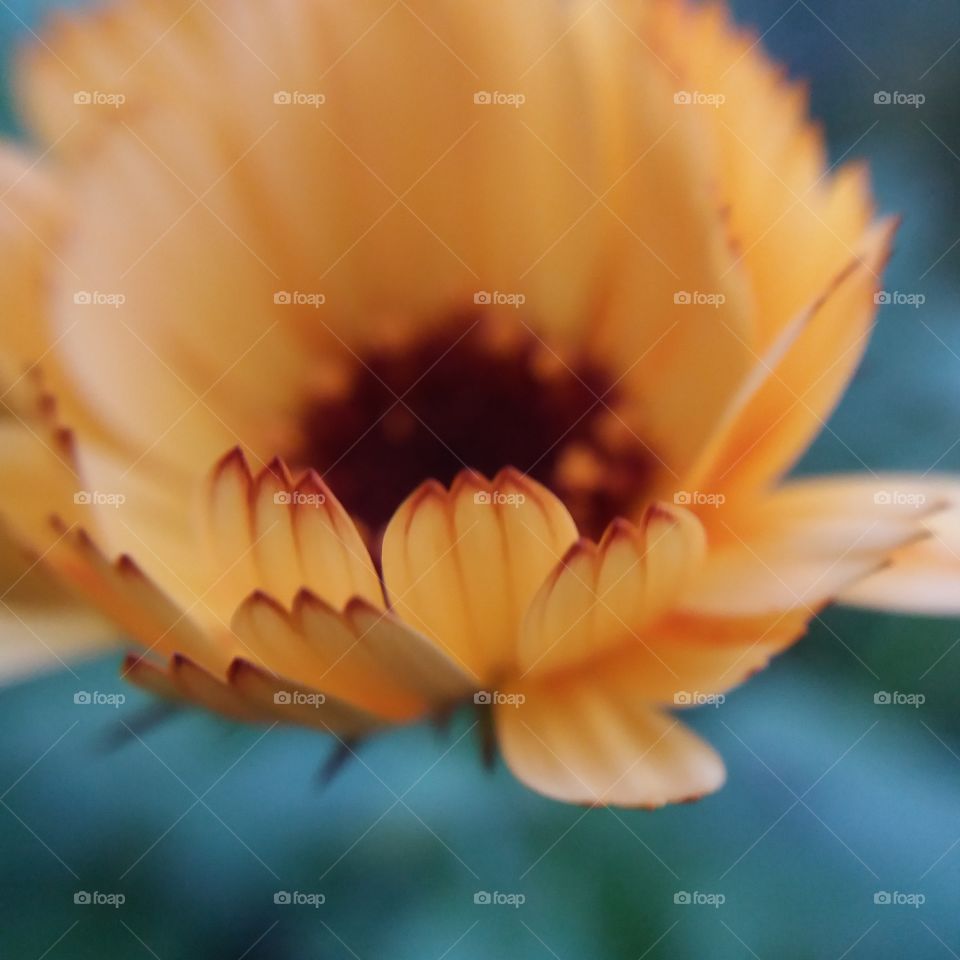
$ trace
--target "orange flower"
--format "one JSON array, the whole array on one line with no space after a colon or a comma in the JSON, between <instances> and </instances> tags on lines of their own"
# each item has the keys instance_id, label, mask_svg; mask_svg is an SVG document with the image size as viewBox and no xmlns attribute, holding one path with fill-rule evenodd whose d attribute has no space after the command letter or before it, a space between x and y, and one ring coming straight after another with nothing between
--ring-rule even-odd
<instances>
[{"instance_id":1,"label":"orange flower","mask_svg":"<svg viewBox=\"0 0 960 960\"><path fill-rule=\"evenodd\" d=\"M13 537L142 648L124 670L140 686L246 721L304 723L349 740L475 701L512 771L536 790L567 801L652 806L703 795L723 783L722 761L667 710L719 697L800 636L811 616L842 592L869 603L878 588L868 577L896 554L904 565L882 575L884 601L909 597L909 572L929 563L923 606L956 603L957 565L908 552L949 484L904 478L780 481L823 424L862 356L893 225L875 221L863 170L827 171L821 137L807 119L805 98L715 6L696 10L675 2L517 3L510 0L304 2L132 0L94 18L64 16L24 60L22 98L41 148L33 159L4 151L2 230L5 356L10 360L0 496Z\"/></svg>"}]
</instances>

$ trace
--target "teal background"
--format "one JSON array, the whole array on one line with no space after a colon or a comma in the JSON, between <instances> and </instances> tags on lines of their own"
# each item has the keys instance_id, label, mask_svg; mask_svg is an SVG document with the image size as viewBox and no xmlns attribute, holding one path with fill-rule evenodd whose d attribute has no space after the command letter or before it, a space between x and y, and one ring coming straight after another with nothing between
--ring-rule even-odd
<instances>
[{"instance_id":1,"label":"teal background","mask_svg":"<svg viewBox=\"0 0 960 960\"><path fill-rule=\"evenodd\" d=\"M525 791L503 770L481 770L465 717L444 737L427 728L404 730L369 745L332 785L321 789L315 776L331 746L320 737L297 731L240 729L198 713L185 713L118 746L118 716L131 724L150 701L118 681L116 656L0 691L0 956L14 960L73 958L410 958L652 958L946 958L960 954L960 722L960 630L956 621L899 618L832 609L801 643L717 709L701 709L689 717L726 759L731 780L722 792L697 804L652 813L568 808ZM832 153L869 158L881 208L905 216L886 288L926 296L924 307L886 307L865 362L841 408L801 470L960 469L960 242L960 124L960 42L931 67L960 35L960 6L940 0L924 3L746 0L736 5L739 19L766 32L766 47L811 84L814 113L825 125ZM0 2L0 39L5 63L12 46L52 3ZM925 93L928 102L919 110L874 106L873 93L880 89ZM74 706L75 690L126 693L122 708ZM877 689L925 694L922 708L874 705ZM74 905L77 890L125 894L122 908ZM524 894L523 907L473 905L478 890ZM324 894L321 907L274 905L276 890ZM677 890L723 894L721 908L674 904ZM877 890L923 894L923 906L873 904ZM15 130L7 96L2 117L6 131Z\"/></svg>"}]
</instances>

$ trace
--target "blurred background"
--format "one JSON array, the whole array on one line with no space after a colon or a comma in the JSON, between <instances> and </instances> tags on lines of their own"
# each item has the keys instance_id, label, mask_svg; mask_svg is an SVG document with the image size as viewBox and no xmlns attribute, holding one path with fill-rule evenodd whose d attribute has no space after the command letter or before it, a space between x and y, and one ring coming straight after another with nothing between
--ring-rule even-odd
<instances>
[{"instance_id":1,"label":"blurred background","mask_svg":"<svg viewBox=\"0 0 960 960\"><path fill-rule=\"evenodd\" d=\"M805 640L718 708L705 707L688 717L727 761L731 781L720 794L693 805L653 813L567 808L527 792L502 769L484 773L464 719L443 737L430 729L405 730L370 745L330 786L320 788L317 774L331 746L320 737L296 731L239 728L186 712L118 746L119 715L132 725L150 702L117 679L118 655L0 691L0 955L11 960L50 958L395 958L674 958L940 958L960 955L960 623L870 615L833 608ZM867 359L835 419L802 466L804 472L893 468L960 470L960 10L955 0L927 0L922 6L878 0L741 0L734 10L777 58L810 84L814 114L826 128L832 156L868 159L881 208L905 217L885 287L924 302L883 307ZM4 63L55 3L0 0L0 58ZM874 104L878 90L924 94L921 108ZM126 695L123 705L74 705L77 691ZM877 691L923 694L923 705L875 704ZM17 135L7 75L0 107L4 132ZM74 904L77 892L125 897L122 906ZM523 905L474 903L479 891L523 896Z\"/></svg>"}]
</instances>

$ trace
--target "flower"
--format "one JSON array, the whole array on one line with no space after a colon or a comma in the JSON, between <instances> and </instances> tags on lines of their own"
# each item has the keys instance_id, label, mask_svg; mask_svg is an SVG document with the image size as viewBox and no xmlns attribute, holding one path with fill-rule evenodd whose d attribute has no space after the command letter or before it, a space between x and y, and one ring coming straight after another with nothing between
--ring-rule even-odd
<instances>
[{"instance_id":1,"label":"flower","mask_svg":"<svg viewBox=\"0 0 960 960\"><path fill-rule=\"evenodd\" d=\"M885 603L904 596L926 520L952 491L949 482L875 477L781 481L839 399L866 344L894 224L875 220L865 173L857 165L830 171L800 88L787 81L720 9L665 2L515 3L507 0L304 2L132 0L95 16L64 15L24 58L20 86L29 124L41 146L32 158L4 149L3 254L19 268L1 281L13 318L2 334L10 371L0 501L14 539L140 646L123 671L141 687L245 721L303 723L351 740L474 701L513 773L536 790L568 802L654 806L704 795L724 782L723 762L669 710L719 697L797 639L822 605L844 593L868 603L881 567ZM955 591L957 568L938 560L926 605Z\"/></svg>"}]
</instances>

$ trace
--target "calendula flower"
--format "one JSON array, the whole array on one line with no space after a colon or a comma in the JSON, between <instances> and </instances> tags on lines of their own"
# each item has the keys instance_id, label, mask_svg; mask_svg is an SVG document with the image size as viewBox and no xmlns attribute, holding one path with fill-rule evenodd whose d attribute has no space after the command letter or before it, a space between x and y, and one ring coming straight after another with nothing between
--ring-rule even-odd
<instances>
[{"instance_id":1,"label":"calendula flower","mask_svg":"<svg viewBox=\"0 0 960 960\"><path fill-rule=\"evenodd\" d=\"M948 533L914 553L949 485L904 476L781 481L835 406L865 348L894 225L875 218L863 169L830 170L803 95L719 9L671 2L354 1L132 0L92 16L63 15L27 53L18 77L35 152L4 151L3 253L4 351L10 366L0 503L13 539L140 646L123 671L141 687L248 722L306 724L347 741L474 703L511 770L534 789L565 801L653 806L700 796L722 785L723 762L670 711L719 697L797 639L820 607L839 596L903 604L922 564L924 609L957 602Z\"/></svg>"}]
</instances>

